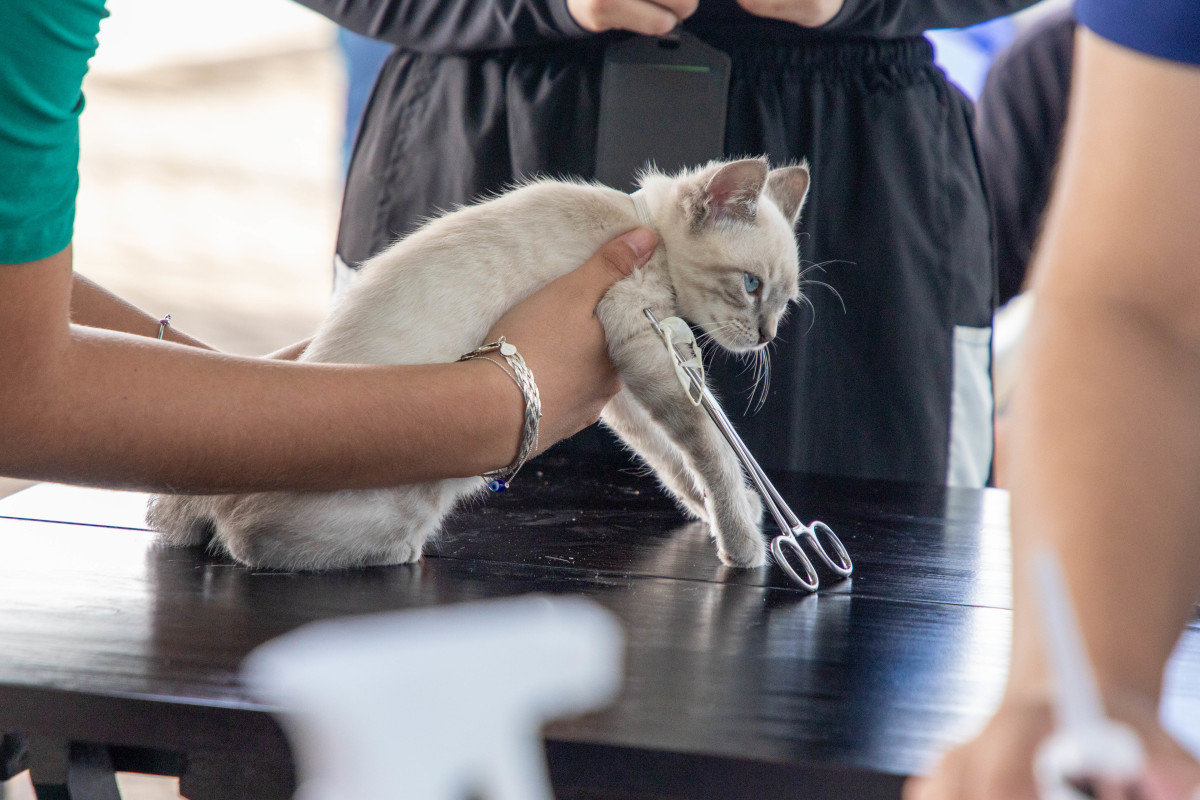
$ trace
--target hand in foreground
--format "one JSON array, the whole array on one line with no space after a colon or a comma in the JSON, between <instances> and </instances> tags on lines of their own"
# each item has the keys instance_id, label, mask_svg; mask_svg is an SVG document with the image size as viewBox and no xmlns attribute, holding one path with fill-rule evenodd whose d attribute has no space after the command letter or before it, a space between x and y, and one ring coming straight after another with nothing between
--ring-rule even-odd
<instances>
[{"instance_id":1,"label":"hand in foreground","mask_svg":"<svg viewBox=\"0 0 1200 800\"><path fill-rule=\"evenodd\" d=\"M903 800L1038 800L1031 764L1036 750L1052 729L1052 713L1048 703L1019 704L1006 701L977 738L949 752L927 777L909 779L904 788ZM1140 703L1125 703L1110 712L1137 730L1146 749L1147 763L1138 787L1138 800L1200 800L1200 765L1163 730L1156 717L1153 703L1144 701Z\"/></svg>"},{"instance_id":2,"label":"hand in foreground","mask_svg":"<svg viewBox=\"0 0 1200 800\"><path fill-rule=\"evenodd\" d=\"M597 33L615 29L650 35L662 35L668 33L681 21L695 12L699 0L588 0L567 0L568 11L577 23L586 30Z\"/></svg>"},{"instance_id":3,"label":"hand in foreground","mask_svg":"<svg viewBox=\"0 0 1200 800\"><path fill-rule=\"evenodd\" d=\"M757 16L782 20L808 27L817 27L828 23L841 10L844 0L737 0L738 4L748 12Z\"/></svg>"},{"instance_id":4,"label":"hand in foreground","mask_svg":"<svg viewBox=\"0 0 1200 800\"><path fill-rule=\"evenodd\" d=\"M540 423L538 453L595 422L606 403L623 387L609 359L603 328L595 315L596 306L611 286L648 261L658 243L653 231L639 227L605 244L580 267L547 285L507 312L493 327L484 341L492 342L501 336L516 346L535 377L541 399L543 417Z\"/></svg>"}]
</instances>

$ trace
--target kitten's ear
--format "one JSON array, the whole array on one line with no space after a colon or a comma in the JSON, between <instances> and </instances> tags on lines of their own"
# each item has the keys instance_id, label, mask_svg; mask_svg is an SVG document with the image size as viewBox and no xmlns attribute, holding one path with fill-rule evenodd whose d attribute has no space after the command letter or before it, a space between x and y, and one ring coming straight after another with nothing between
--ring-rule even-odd
<instances>
[{"instance_id":1,"label":"kitten's ear","mask_svg":"<svg viewBox=\"0 0 1200 800\"><path fill-rule=\"evenodd\" d=\"M810 184L810 176L806 166L801 165L772 170L767 177L765 193L780 209L791 226L795 226L807 195Z\"/></svg>"},{"instance_id":2,"label":"kitten's ear","mask_svg":"<svg viewBox=\"0 0 1200 800\"><path fill-rule=\"evenodd\" d=\"M719 169L705 182L693 207L693 222L696 227L727 219L753 224L756 216L758 200L767 177L767 167L764 159L747 159L726 164Z\"/></svg>"}]
</instances>

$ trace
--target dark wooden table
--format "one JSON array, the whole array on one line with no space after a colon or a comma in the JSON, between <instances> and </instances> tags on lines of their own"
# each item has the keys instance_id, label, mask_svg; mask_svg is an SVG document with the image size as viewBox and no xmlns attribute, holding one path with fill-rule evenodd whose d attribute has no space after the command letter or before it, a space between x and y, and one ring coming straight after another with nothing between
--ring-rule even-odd
<instances>
[{"instance_id":1,"label":"dark wooden table","mask_svg":"<svg viewBox=\"0 0 1200 800\"><path fill-rule=\"evenodd\" d=\"M823 519L839 533L855 560L855 577L810 595L796 589L776 567L744 572L721 567L704 528L686 522L648 480L626 465L596 463L580 468L551 457L524 471L512 491L456 515L419 565L314 574L255 572L197 550L158 548L142 526L140 496L41 486L0 502L0 731L14 731L0 774L30 765L38 785L62 787L72 775L74 797L111 797L108 768L181 775L181 792L192 800L288 798L294 784L289 749L273 717L238 682L239 662L256 645L312 620L534 592L585 594L618 614L629 635L625 685L619 700L606 711L550 724L545 735L555 789L561 798L896 798L903 779L982 724L999 698L1006 665L1010 621L1009 548L1006 494L776 474L777 485L802 519ZM1200 746L1200 627L1186 632L1171 667L1165 711L1168 721L1193 748Z\"/></svg>"}]
</instances>

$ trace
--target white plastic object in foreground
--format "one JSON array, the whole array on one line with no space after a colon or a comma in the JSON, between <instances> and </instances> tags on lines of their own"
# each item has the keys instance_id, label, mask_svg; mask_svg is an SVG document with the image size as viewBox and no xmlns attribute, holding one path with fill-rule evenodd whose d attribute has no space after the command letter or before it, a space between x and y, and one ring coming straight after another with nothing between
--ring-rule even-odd
<instances>
[{"instance_id":1,"label":"white plastic object in foreground","mask_svg":"<svg viewBox=\"0 0 1200 800\"><path fill-rule=\"evenodd\" d=\"M1033 567L1045 636L1044 641L1055 695L1056 729L1041 745L1035 757L1034 772L1041 800L1088 800L1089 796L1075 789L1069 781L1076 779L1101 780L1117 786L1131 786L1140 776L1144 761L1144 751L1138 735L1130 727L1106 717L1082 636L1057 558L1051 551L1035 553Z\"/></svg>"},{"instance_id":2,"label":"white plastic object in foreground","mask_svg":"<svg viewBox=\"0 0 1200 800\"><path fill-rule=\"evenodd\" d=\"M304 800L383 800L388 797L421 800L457 800L474 795L496 800L552 800L540 729L546 720L598 708L615 698L622 676L623 633L613 614L583 598L528 596L515 598L314 623L260 646L244 662L243 677L251 691L265 702L277 706L297 760L299 786L295 797Z\"/></svg>"}]
</instances>

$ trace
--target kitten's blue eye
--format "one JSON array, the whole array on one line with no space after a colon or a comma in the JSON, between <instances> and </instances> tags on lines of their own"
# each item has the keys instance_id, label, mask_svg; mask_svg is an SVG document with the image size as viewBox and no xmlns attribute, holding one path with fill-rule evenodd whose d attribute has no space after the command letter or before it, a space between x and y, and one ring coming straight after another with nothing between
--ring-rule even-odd
<instances>
[{"instance_id":1,"label":"kitten's blue eye","mask_svg":"<svg viewBox=\"0 0 1200 800\"><path fill-rule=\"evenodd\" d=\"M744 273L744 285L747 292L751 294L755 293L761 287L761 282L759 278L747 272L748 273Z\"/></svg>"}]
</instances>

